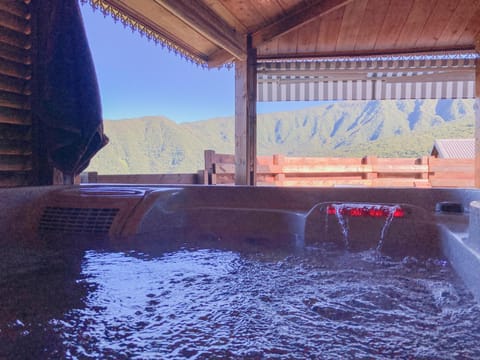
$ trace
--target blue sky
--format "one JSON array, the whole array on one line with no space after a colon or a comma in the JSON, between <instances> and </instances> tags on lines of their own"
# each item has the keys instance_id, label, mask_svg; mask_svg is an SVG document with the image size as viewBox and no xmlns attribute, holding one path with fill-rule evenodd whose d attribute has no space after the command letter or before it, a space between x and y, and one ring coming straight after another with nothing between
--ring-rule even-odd
<instances>
[{"instance_id":1,"label":"blue sky","mask_svg":"<svg viewBox=\"0 0 480 360\"><path fill-rule=\"evenodd\" d=\"M115 23L112 18L106 17L99 11L93 11L89 4L81 7L90 47L95 65L102 99L103 113L105 119L121 119L153 115L165 116L177 122L196 121L215 117L234 116L234 70L225 68L208 70L191 63L158 45L119 23ZM296 109L314 105L314 103L294 102L284 102L280 103L258 103L257 108L258 113Z\"/></svg>"}]
</instances>

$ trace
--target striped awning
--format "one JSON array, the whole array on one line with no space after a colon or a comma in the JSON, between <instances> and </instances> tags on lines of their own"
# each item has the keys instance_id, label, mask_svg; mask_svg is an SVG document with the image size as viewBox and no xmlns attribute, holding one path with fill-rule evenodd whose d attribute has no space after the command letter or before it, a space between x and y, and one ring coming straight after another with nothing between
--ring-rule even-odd
<instances>
[{"instance_id":1,"label":"striped awning","mask_svg":"<svg viewBox=\"0 0 480 360\"><path fill-rule=\"evenodd\" d=\"M259 62L257 66L257 100L262 102L273 101L364 100L411 99L454 99L461 98L466 99L475 97L475 64L476 55L441 58L437 58L433 56L384 58L364 58L324 59L296 61L271 61Z\"/></svg>"}]
</instances>

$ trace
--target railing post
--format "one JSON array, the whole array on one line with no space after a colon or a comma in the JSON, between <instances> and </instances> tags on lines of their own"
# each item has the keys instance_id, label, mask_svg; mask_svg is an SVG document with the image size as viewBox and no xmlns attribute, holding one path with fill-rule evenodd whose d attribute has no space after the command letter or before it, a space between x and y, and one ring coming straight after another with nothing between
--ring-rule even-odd
<instances>
[{"instance_id":1,"label":"railing post","mask_svg":"<svg viewBox=\"0 0 480 360\"><path fill-rule=\"evenodd\" d=\"M97 183L98 179L98 172L83 172L79 175L80 181L80 183Z\"/></svg>"},{"instance_id":2,"label":"railing post","mask_svg":"<svg viewBox=\"0 0 480 360\"><path fill-rule=\"evenodd\" d=\"M362 158L362 164L365 165L370 165L371 169L370 171L365 172L362 176L362 178L366 179L371 181L370 186L376 185L375 184L376 180L378 177L377 166L376 166L378 162L378 157L376 156L366 156Z\"/></svg>"},{"instance_id":3,"label":"railing post","mask_svg":"<svg viewBox=\"0 0 480 360\"><path fill-rule=\"evenodd\" d=\"M424 167L425 171L419 172L415 174L413 182L413 186L416 187L431 187L431 184L429 178L429 156L423 156L420 158L415 159L415 165L421 165Z\"/></svg>"},{"instance_id":4,"label":"railing post","mask_svg":"<svg viewBox=\"0 0 480 360\"><path fill-rule=\"evenodd\" d=\"M274 183L276 186L280 186L284 185L285 175L283 171L283 167L285 159L285 156L280 154L274 154L273 157L273 165L274 165L272 170L274 171Z\"/></svg>"},{"instance_id":5,"label":"railing post","mask_svg":"<svg viewBox=\"0 0 480 360\"><path fill-rule=\"evenodd\" d=\"M208 184L208 172L205 170L198 170L197 175L197 184L209 185Z\"/></svg>"},{"instance_id":6,"label":"railing post","mask_svg":"<svg viewBox=\"0 0 480 360\"><path fill-rule=\"evenodd\" d=\"M429 175L429 156L423 156L419 159L420 165L427 165L427 172L423 172L420 174L420 178L423 179L427 179L428 181Z\"/></svg>"},{"instance_id":7,"label":"railing post","mask_svg":"<svg viewBox=\"0 0 480 360\"><path fill-rule=\"evenodd\" d=\"M209 184L216 184L216 180L214 168L215 166L215 151L213 150L205 150L204 153L205 170L204 175L204 183Z\"/></svg>"}]
</instances>

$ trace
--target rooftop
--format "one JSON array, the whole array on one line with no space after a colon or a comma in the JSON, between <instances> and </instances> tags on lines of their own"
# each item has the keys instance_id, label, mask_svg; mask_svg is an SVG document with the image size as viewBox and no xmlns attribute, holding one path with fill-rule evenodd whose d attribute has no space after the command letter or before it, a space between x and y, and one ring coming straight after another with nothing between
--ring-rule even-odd
<instances>
[{"instance_id":1,"label":"rooftop","mask_svg":"<svg viewBox=\"0 0 480 360\"><path fill-rule=\"evenodd\" d=\"M431 154L431 155L440 158L450 158L467 159L471 159L475 158L475 139L436 139Z\"/></svg>"}]
</instances>

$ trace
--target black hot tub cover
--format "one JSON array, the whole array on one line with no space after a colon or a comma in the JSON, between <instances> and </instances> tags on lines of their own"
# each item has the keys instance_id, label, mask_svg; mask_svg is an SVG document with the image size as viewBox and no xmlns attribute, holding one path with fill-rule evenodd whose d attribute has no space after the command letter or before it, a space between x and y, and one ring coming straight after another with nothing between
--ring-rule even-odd
<instances>
[{"instance_id":1,"label":"black hot tub cover","mask_svg":"<svg viewBox=\"0 0 480 360\"><path fill-rule=\"evenodd\" d=\"M75 176L87 167L91 158L109 142L103 131L102 111L96 75L79 7L77 0L41 0L35 2L37 18L37 59L36 70L37 92L32 105L33 116L39 121L48 158L54 166L68 176Z\"/></svg>"}]
</instances>

